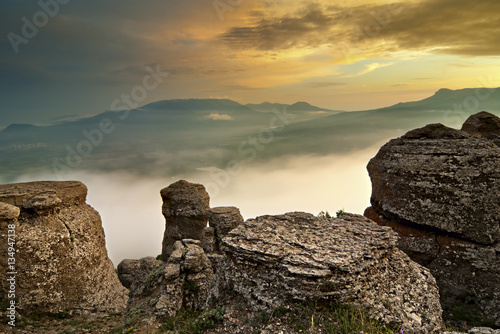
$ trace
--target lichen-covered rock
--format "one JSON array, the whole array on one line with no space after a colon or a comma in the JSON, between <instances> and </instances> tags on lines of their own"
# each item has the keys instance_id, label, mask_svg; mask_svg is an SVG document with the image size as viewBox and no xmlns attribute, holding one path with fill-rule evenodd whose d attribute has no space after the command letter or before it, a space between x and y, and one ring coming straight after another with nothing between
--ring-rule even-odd
<instances>
[{"instance_id":1,"label":"lichen-covered rock","mask_svg":"<svg viewBox=\"0 0 500 334\"><path fill-rule=\"evenodd\" d=\"M391 227L401 236L398 246L414 260L429 268L436 279L440 289L442 305L447 319L465 321L472 325L500 325L500 248L500 148L487 138L448 128L439 124L433 124L410 132L400 138L389 141L367 165L372 183L371 207L365 211L365 215L380 224ZM486 127L478 124L487 119L480 114L471 117L464 129L471 131L471 123L477 129Z\"/></svg>"},{"instance_id":2,"label":"lichen-covered rock","mask_svg":"<svg viewBox=\"0 0 500 334\"><path fill-rule=\"evenodd\" d=\"M254 308L274 308L289 300L301 300L316 299L352 304L364 308L369 315L388 324L400 325L406 333L439 333L443 326L437 286L429 270L410 260L406 254L396 248L397 236L390 228L378 226L373 222L361 216L348 214L336 219L319 218L306 213L290 213L278 216L264 216L249 220L230 232L222 241L221 247L227 257L224 274L230 287L245 298Z\"/></svg>"},{"instance_id":3,"label":"lichen-covered rock","mask_svg":"<svg viewBox=\"0 0 500 334\"><path fill-rule=\"evenodd\" d=\"M0 246L2 263L6 263L7 228L9 224L15 224L16 254L15 253L17 307L24 312L50 312L55 313L67 310L78 313L90 311L117 312L123 311L126 305L128 291L120 284L106 250L104 233L99 214L85 202L88 189L81 182L32 182L6 185L0 185ZM1 270L0 275L1 294L6 296L6 270Z\"/></svg>"},{"instance_id":4,"label":"lichen-covered rock","mask_svg":"<svg viewBox=\"0 0 500 334\"><path fill-rule=\"evenodd\" d=\"M400 219L486 245L492 245L500 241L499 207L500 181L500 149L490 141L473 137L464 132L439 125L429 125L423 128L411 131L400 138L392 140L381 148L376 157L371 160L367 166L372 182L372 190L371 203L377 212L383 212Z\"/></svg>"},{"instance_id":5,"label":"lichen-covered rock","mask_svg":"<svg viewBox=\"0 0 500 334\"><path fill-rule=\"evenodd\" d=\"M461 130L466 132L472 135L480 138L484 138L488 139L492 141L498 146L500 146L500 118L490 113L484 111L471 116L470 116L463 125Z\"/></svg>"},{"instance_id":6,"label":"lichen-covered rock","mask_svg":"<svg viewBox=\"0 0 500 334\"><path fill-rule=\"evenodd\" d=\"M141 259L139 267L135 274L135 279L130 289L130 297L125 316L125 327L140 325L158 326L165 318L174 316L183 307L196 310L200 310L206 307L210 289L214 276L212 264L201 247L198 240L183 239L185 240L175 242L171 255L166 262L159 261L151 257Z\"/></svg>"},{"instance_id":7,"label":"lichen-covered rock","mask_svg":"<svg viewBox=\"0 0 500 334\"><path fill-rule=\"evenodd\" d=\"M186 181L181 180L161 190L161 196L163 201L162 212L166 221L166 226L162 246L162 259L168 259L173 250L173 246L176 241L184 239L190 239L201 240L204 228L208 225L209 197L203 185L190 183Z\"/></svg>"}]
</instances>

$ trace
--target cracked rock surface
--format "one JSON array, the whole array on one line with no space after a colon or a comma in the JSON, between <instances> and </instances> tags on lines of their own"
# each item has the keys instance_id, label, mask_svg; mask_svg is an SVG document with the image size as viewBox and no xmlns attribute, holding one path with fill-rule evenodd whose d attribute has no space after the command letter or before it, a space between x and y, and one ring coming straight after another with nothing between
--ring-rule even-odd
<instances>
[{"instance_id":1,"label":"cracked rock surface","mask_svg":"<svg viewBox=\"0 0 500 334\"><path fill-rule=\"evenodd\" d=\"M478 326L495 324L500 327L500 205L500 148L493 141L500 136L500 119L488 113L480 113L469 118L463 128L467 132L448 128L440 124L433 124L411 131L402 137L389 141L367 165L372 183L371 207L366 210L365 215L380 224L391 227L401 236L398 246L414 260L429 268L437 281L446 318ZM488 127L487 122L493 123Z\"/></svg>"},{"instance_id":2,"label":"cracked rock surface","mask_svg":"<svg viewBox=\"0 0 500 334\"><path fill-rule=\"evenodd\" d=\"M385 323L399 326L407 333L440 333L443 325L437 285L429 270L414 262L396 247L397 235L389 228L379 226L363 216L348 214L336 219L319 218L309 214L297 212L276 216L264 216L249 220L230 232L222 241L221 247L227 257L223 274L231 288L246 299L254 308L269 309L280 306L287 300L300 300L315 299L356 305L366 310L370 316Z\"/></svg>"}]
</instances>

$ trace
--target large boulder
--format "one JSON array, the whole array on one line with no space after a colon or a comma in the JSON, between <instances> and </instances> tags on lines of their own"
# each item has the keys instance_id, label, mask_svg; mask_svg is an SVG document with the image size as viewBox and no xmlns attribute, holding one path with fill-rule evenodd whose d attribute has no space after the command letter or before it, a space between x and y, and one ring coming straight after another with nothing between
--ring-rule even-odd
<instances>
[{"instance_id":1,"label":"large boulder","mask_svg":"<svg viewBox=\"0 0 500 334\"><path fill-rule=\"evenodd\" d=\"M140 260L124 259L118 264L117 269L117 273L120 281L125 288L129 289L134 281L140 266Z\"/></svg>"},{"instance_id":2,"label":"large boulder","mask_svg":"<svg viewBox=\"0 0 500 334\"><path fill-rule=\"evenodd\" d=\"M264 216L249 220L232 231L222 240L221 247L227 257L223 274L229 287L245 298L246 302L257 309L272 309L292 300L316 300L351 304L365 309L368 315L385 323L399 326L407 333L439 333L443 326L437 285L429 270L414 262L396 247L397 235L389 228L380 226L361 216L348 214L336 219L319 218L306 213L290 213L278 216Z\"/></svg>"},{"instance_id":3,"label":"large boulder","mask_svg":"<svg viewBox=\"0 0 500 334\"><path fill-rule=\"evenodd\" d=\"M15 226L15 242L12 246L15 250L13 271L17 273L15 277L16 308L27 313L36 312L47 312L56 313L65 311L84 313L89 311L116 312L123 311L127 303L128 292L120 283L113 266L107 255L104 232L99 214L86 203L87 188L81 182L33 182L5 185L0 185L0 255L2 263L7 264L7 245L10 234L9 227ZM6 297L9 287L6 280L10 274L3 269L0 273L1 294Z\"/></svg>"},{"instance_id":4,"label":"large boulder","mask_svg":"<svg viewBox=\"0 0 500 334\"><path fill-rule=\"evenodd\" d=\"M420 129L414 130L399 138L389 141L367 165L372 183L371 207L365 211L365 215L380 224L392 227L400 236L399 247L407 253L412 259L429 268L436 279L440 289L442 305L447 319L467 322L473 325L500 325L500 248L500 148L484 136L448 128L440 124L432 124ZM490 128L479 124L491 116L480 114L471 117L463 129L472 132L471 128L480 129Z\"/></svg>"},{"instance_id":5,"label":"large boulder","mask_svg":"<svg viewBox=\"0 0 500 334\"><path fill-rule=\"evenodd\" d=\"M162 212L166 221L166 226L162 246L162 259L168 259L173 250L174 242L184 239L202 240L203 230L207 226L209 206L209 196L203 185L190 183L186 181L182 180L172 184L166 188L162 189L160 193L163 201Z\"/></svg>"},{"instance_id":6,"label":"large boulder","mask_svg":"<svg viewBox=\"0 0 500 334\"><path fill-rule=\"evenodd\" d=\"M491 140L498 146L500 146L500 119L493 114L483 111L469 117L463 125L461 130L466 132L474 136Z\"/></svg>"}]
</instances>

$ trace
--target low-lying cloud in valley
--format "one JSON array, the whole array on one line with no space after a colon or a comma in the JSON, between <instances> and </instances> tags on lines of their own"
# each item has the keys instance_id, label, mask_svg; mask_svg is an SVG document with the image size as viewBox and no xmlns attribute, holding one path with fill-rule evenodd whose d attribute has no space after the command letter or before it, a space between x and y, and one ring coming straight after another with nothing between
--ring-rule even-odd
<instances>
[{"instance_id":1,"label":"low-lying cloud in valley","mask_svg":"<svg viewBox=\"0 0 500 334\"><path fill-rule=\"evenodd\" d=\"M204 184L211 197L210 206L236 206L240 209L245 219L268 214L279 214L294 211L303 211L317 214L323 210L334 214L338 209L361 214L369 204L371 188L369 178L366 171L366 164L376 154L382 142L367 149L346 155L314 156L294 156L264 163L242 165L240 173L231 175L217 172L200 171L196 174L179 175L171 178L165 177L115 172L73 172L67 175L65 179L82 181L88 188L87 203L94 207L101 215L106 236L108 253L115 266L125 258L137 259L146 256L155 256L161 253L161 246L165 225L161 210L162 201L159 193L161 189L181 179ZM24 175L15 182L55 179L53 174L46 175Z\"/></svg>"}]
</instances>

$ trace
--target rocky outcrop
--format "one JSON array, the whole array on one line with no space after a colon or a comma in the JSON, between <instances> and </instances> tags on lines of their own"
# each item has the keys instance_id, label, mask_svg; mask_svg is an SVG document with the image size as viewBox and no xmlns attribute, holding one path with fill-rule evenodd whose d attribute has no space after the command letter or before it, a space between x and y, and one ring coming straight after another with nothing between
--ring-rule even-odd
<instances>
[{"instance_id":1,"label":"rocky outcrop","mask_svg":"<svg viewBox=\"0 0 500 334\"><path fill-rule=\"evenodd\" d=\"M18 309L27 313L34 312L47 312L56 313L64 311L83 313L90 311L116 312L123 311L126 305L128 292L120 283L115 273L113 265L107 255L104 232L99 214L86 203L87 188L81 182L32 182L6 185L0 185L0 233L1 261L7 264L8 225L15 225L15 260L16 282L15 291ZM6 297L6 270L1 270L0 275L1 294Z\"/></svg>"},{"instance_id":2,"label":"rocky outcrop","mask_svg":"<svg viewBox=\"0 0 500 334\"><path fill-rule=\"evenodd\" d=\"M494 115L490 113L484 111L471 116L470 116L463 125L461 130L466 132L476 137L488 139L494 142L498 146L500 146L500 119Z\"/></svg>"},{"instance_id":3,"label":"rocky outcrop","mask_svg":"<svg viewBox=\"0 0 500 334\"><path fill-rule=\"evenodd\" d=\"M232 230L242 224L243 224L244 220L241 214L239 209L235 207L218 207L212 208L209 212L209 225L214 229L215 239L215 246L216 250L220 250L220 244L223 238Z\"/></svg>"},{"instance_id":4,"label":"rocky outcrop","mask_svg":"<svg viewBox=\"0 0 500 334\"><path fill-rule=\"evenodd\" d=\"M235 312L244 305L251 314L280 307L288 307L298 301L315 301L333 304L349 304L362 309L364 313L388 325L398 326L408 333L440 333L443 326L437 285L429 270L414 262L396 246L398 236L389 228L380 226L363 216L348 214L336 219L319 218L307 213L293 213L277 216L264 216L244 222L238 208L232 207L206 209L209 200L202 186L180 181L162 190L163 208L168 228L171 223L179 232L187 221L191 229L189 234L199 236L193 239L183 238L174 242L170 254L161 261L151 258L140 259L139 263L127 260L120 264L119 271L133 279L130 289L130 297L125 317L125 327L146 325L157 328L162 321L177 314L181 308L199 310L215 307L227 307ZM231 321L231 332L237 331L238 325ZM203 225L206 212L210 226ZM194 216L196 224L189 222Z\"/></svg>"},{"instance_id":5,"label":"rocky outcrop","mask_svg":"<svg viewBox=\"0 0 500 334\"><path fill-rule=\"evenodd\" d=\"M500 325L500 254L500 148L487 138L494 138L494 134L487 134L492 128L483 123L491 118L490 114L481 113L468 119L462 131L451 129L439 124L433 124L410 132L400 138L389 141L367 165L372 183L371 207L366 210L365 215L380 224L391 227L401 236L398 246L414 260L428 267L436 279L440 289L442 305L447 319L464 321L473 325Z\"/></svg>"},{"instance_id":6,"label":"rocky outcrop","mask_svg":"<svg viewBox=\"0 0 500 334\"><path fill-rule=\"evenodd\" d=\"M168 259L173 250L175 242L184 239L190 239L201 240L204 228L208 225L209 197L203 185L190 183L186 181L181 180L161 190L161 196L163 201L162 212L166 221L166 225L162 247L162 259Z\"/></svg>"},{"instance_id":7,"label":"rocky outcrop","mask_svg":"<svg viewBox=\"0 0 500 334\"><path fill-rule=\"evenodd\" d=\"M399 325L406 333L439 333L443 326L437 286L429 270L410 260L406 254L396 248L397 236L391 229L378 226L373 222L361 216L347 214L341 218L333 219L320 218L304 213L290 213L282 216L264 216L249 220L230 232L222 241L221 247L227 257L224 275L231 288L244 297L254 308L261 309L278 307L288 300L303 300L312 299L357 305L365 310L371 316L387 324Z\"/></svg>"},{"instance_id":8,"label":"rocky outcrop","mask_svg":"<svg viewBox=\"0 0 500 334\"><path fill-rule=\"evenodd\" d=\"M139 267L135 272L135 279L130 289L130 299L125 316L125 327L141 324L157 326L165 318L174 316L183 307L196 310L200 310L206 308L211 283L214 275L211 262L203 250L199 245L200 241L185 239L174 243L173 251L167 261L163 262L152 258L141 259Z\"/></svg>"}]
</instances>

